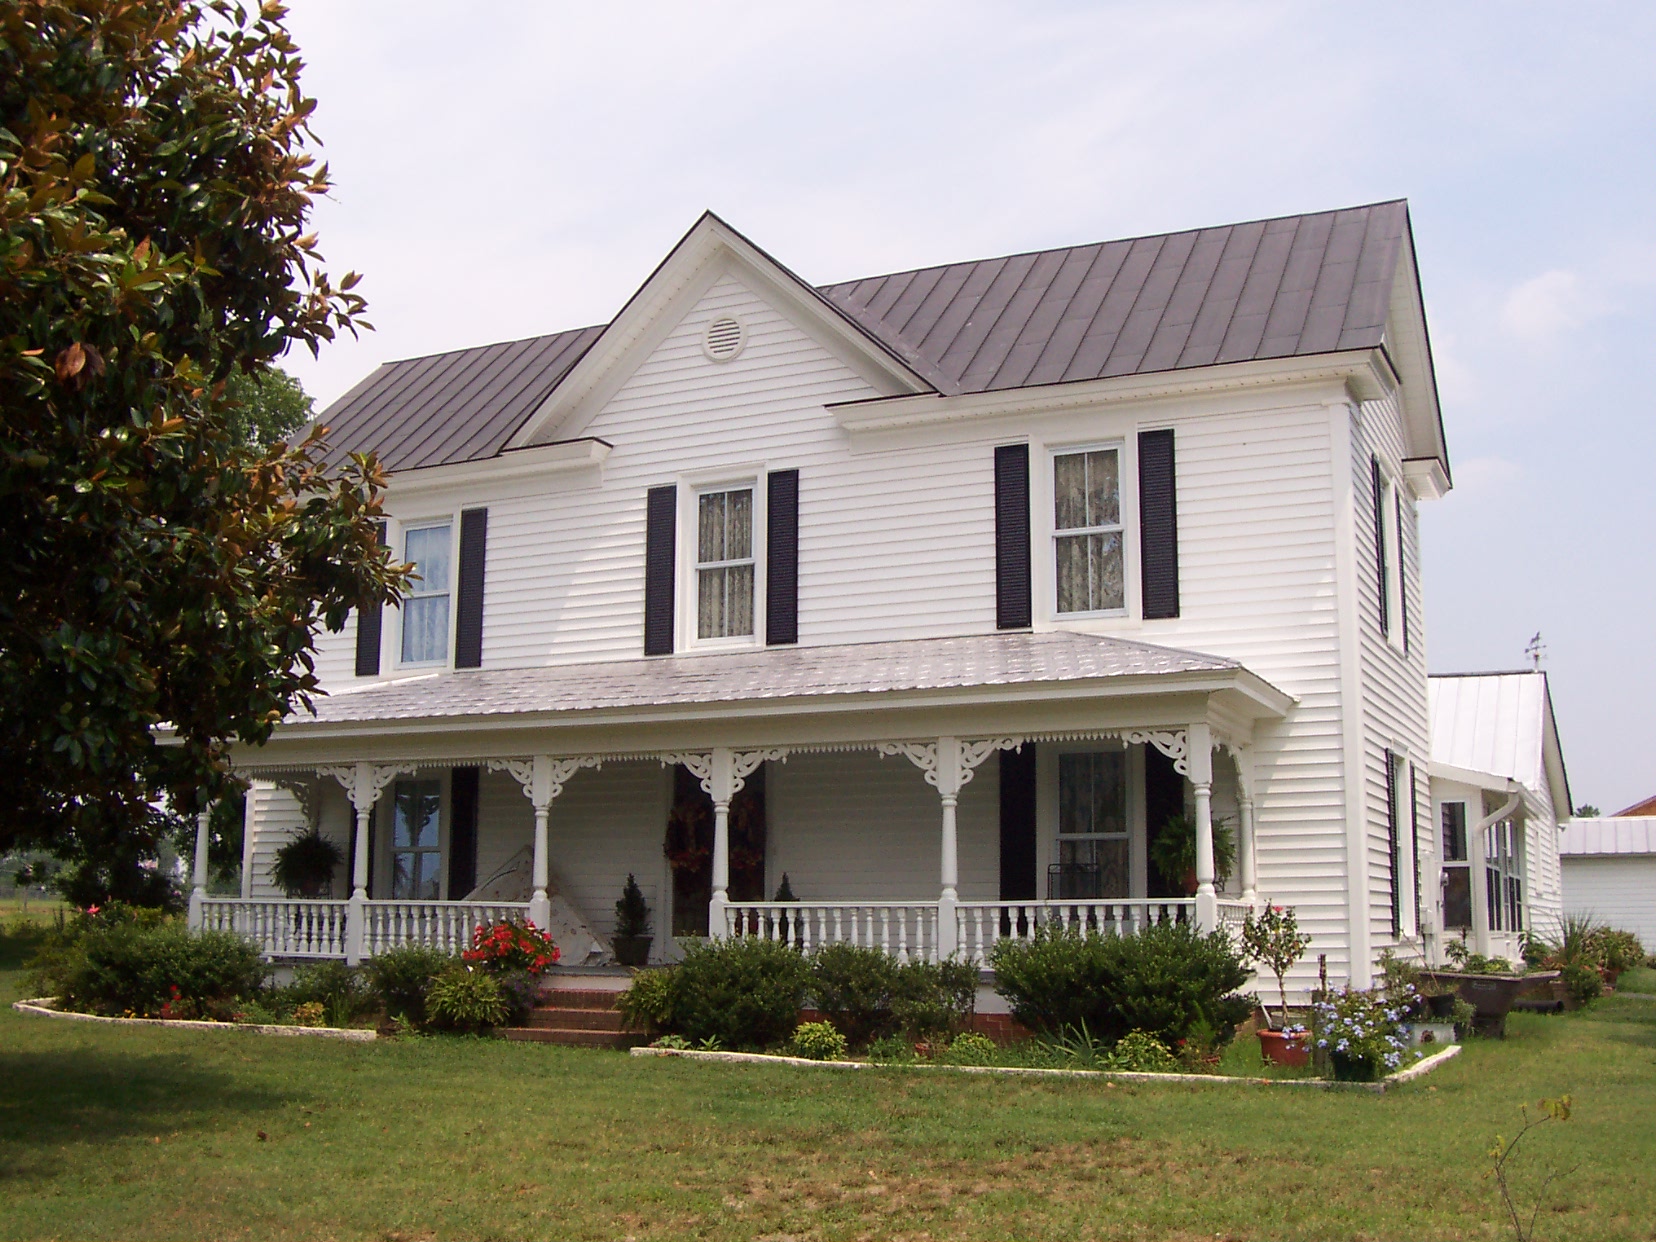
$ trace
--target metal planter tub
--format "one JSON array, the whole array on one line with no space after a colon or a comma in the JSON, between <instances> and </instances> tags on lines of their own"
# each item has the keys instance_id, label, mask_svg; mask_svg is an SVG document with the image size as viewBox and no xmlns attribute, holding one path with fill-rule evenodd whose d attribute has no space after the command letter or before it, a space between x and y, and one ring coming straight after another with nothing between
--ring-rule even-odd
<instances>
[{"instance_id":1,"label":"metal planter tub","mask_svg":"<svg viewBox=\"0 0 1656 1242\"><path fill-rule=\"evenodd\" d=\"M1475 1008L1474 1026L1478 1034L1488 1037L1504 1038L1506 1017L1521 994L1558 977L1559 971L1539 972L1525 975L1509 974L1472 974L1456 972L1422 971L1421 981L1454 989L1460 998Z\"/></svg>"}]
</instances>

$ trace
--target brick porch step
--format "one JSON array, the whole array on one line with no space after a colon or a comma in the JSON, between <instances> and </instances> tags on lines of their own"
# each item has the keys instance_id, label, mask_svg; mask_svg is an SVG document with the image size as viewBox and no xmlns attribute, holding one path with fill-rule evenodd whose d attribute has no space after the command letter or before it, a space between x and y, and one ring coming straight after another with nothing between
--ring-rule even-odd
<instances>
[{"instance_id":1,"label":"brick porch step","mask_svg":"<svg viewBox=\"0 0 1656 1242\"><path fill-rule=\"evenodd\" d=\"M618 1033L624 1030L622 1015L614 1009L543 1007L532 1011L525 1025L532 1028L604 1031Z\"/></svg>"},{"instance_id":2,"label":"brick porch step","mask_svg":"<svg viewBox=\"0 0 1656 1242\"><path fill-rule=\"evenodd\" d=\"M621 1014L614 1008L618 992L597 989L554 988L544 991L523 1027L505 1029L502 1033L510 1041L551 1043L566 1046L624 1049L648 1042L645 1035L624 1030Z\"/></svg>"},{"instance_id":3,"label":"brick porch step","mask_svg":"<svg viewBox=\"0 0 1656 1242\"><path fill-rule=\"evenodd\" d=\"M550 988L542 991L537 1002L537 1009L590 1009L613 1010L618 991L595 989Z\"/></svg>"},{"instance_id":4,"label":"brick porch step","mask_svg":"<svg viewBox=\"0 0 1656 1242\"><path fill-rule=\"evenodd\" d=\"M539 1027L505 1028L501 1033L506 1039L517 1042L539 1042L566 1046L604 1048L622 1050L647 1043L648 1037L640 1033L574 1029L558 1029Z\"/></svg>"}]
</instances>

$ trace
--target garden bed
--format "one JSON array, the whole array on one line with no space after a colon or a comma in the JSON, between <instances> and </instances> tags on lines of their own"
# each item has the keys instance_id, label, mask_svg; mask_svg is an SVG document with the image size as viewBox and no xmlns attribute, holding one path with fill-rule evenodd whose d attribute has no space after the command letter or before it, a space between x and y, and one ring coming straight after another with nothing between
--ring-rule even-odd
<instances>
[{"instance_id":1,"label":"garden bed","mask_svg":"<svg viewBox=\"0 0 1656 1242\"><path fill-rule=\"evenodd\" d=\"M1325 1090L1355 1090L1379 1094L1394 1086L1421 1078L1461 1053L1461 1045L1451 1045L1374 1083L1350 1083L1318 1078L1275 1078L1250 1076L1032 1067L925 1064L860 1060L819 1060L775 1054L650 1047L632 1048L631 1057L674 1057L693 1060L846 1070L924 1070L1013 1077L1101 1079L1109 1082L1223 1084L1246 1086L1294 1086Z\"/></svg>"},{"instance_id":2,"label":"garden bed","mask_svg":"<svg viewBox=\"0 0 1656 1242\"><path fill-rule=\"evenodd\" d=\"M55 1007L56 998L44 997L15 1001L11 1007L17 1012L36 1016L106 1024L148 1026L207 1031L233 1031L267 1035L306 1036L361 1042L367 1042L378 1038L374 1029L278 1024L238 1023L162 1018L116 1017L62 1010Z\"/></svg>"}]
</instances>

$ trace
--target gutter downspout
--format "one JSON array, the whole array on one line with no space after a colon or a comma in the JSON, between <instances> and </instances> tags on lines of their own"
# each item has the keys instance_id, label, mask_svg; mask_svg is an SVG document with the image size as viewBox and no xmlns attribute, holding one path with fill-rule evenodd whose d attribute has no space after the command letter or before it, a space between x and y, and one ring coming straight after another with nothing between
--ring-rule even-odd
<instances>
[{"instance_id":1,"label":"gutter downspout","mask_svg":"<svg viewBox=\"0 0 1656 1242\"><path fill-rule=\"evenodd\" d=\"M1478 820L1469 832L1468 848L1469 862L1472 872L1470 877L1475 951L1485 957L1490 956L1491 942L1489 921L1485 835L1489 827L1505 819L1518 807L1523 797L1522 787L1509 779L1507 783L1509 799L1502 807Z\"/></svg>"}]
</instances>

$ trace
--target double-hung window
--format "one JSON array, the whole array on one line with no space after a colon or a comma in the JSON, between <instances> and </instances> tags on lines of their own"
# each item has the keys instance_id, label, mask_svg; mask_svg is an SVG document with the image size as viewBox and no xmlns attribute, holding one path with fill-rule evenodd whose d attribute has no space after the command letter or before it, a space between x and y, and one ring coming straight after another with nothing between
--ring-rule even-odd
<instances>
[{"instance_id":1,"label":"double-hung window","mask_svg":"<svg viewBox=\"0 0 1656 1242\"><path fill-rule=\"evenodd\" d=\"M1063 900L1123 898L1129 895L1131 861L1126 802L1127 772L1125 750L1091 752L1065 752L1058 755L1058 860L1049 873L1049 898Z\"/></svg>"},{"instance_id":2,"label":"double-hung window","mask_svg":"<svg viewBox=\"0 0 1656 1242\"><path fill-rule=\"evenodd\" d=\"M393 899L432 900L440 899L440 823L441 783L437 780L396 781L393 799L393 828L391 848Z\"/></svg>"},{"instance_id":3,"label":"double-hung window","mask_svg":"<svg viewBox=\"0 0 1656 1242\"><path fill-rule=\"evenodd\" d=\"M697 497L697 639L713 639L751 636L754 632L755 563L753 537L753 488L702 491Z\"/></svg>"},{"instance_id":4,"label":"double-hung window","mask_svg":"<svg viewBox=\"0 0 1656 1242\"><path fill-rule=\"evenodd\" d=\"M1454 801L1441 803L1442 856L1443 860L1443 922L1446 929L1466 929L1473 925L1468 847L1466 802Z\"/></svg>"},{"instance_id":5,"label":"double-hung window","mask_svg":"<svg viewBox=\"0 0 1656 1242\"><path fill-rule=\"evenodd\" d=\"M1117 612L1125 608L1124 536L1121 512L1120 475L1120 450L1114 447L1058 454L1053 458L1056 610L1059 614Z\"/></svg>"},{"instance_id":6,"label":"double-hung window","mask_svg":"<svg viewBox=\"0 0 1656 1242\"><path fill-rule=\"evenodd\" d=\"M410 528L405 533L405 559L413 565L409 591L403 603L403 620L401 662L405 664L437 664L447 661L450 624L451 524L444 522Z\"/></svg>"}]
</instances>

